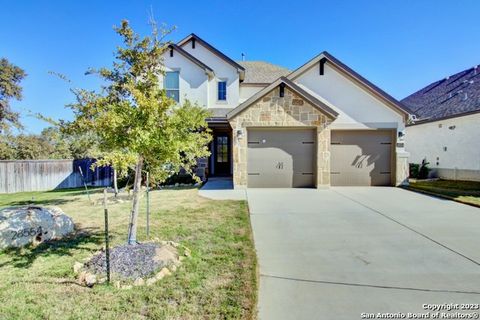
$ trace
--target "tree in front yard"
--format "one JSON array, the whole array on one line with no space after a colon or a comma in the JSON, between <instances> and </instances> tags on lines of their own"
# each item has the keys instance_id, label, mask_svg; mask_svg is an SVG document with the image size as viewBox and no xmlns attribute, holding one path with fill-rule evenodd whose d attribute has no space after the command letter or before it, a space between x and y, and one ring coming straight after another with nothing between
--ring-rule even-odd
<instances>
[{"instance_id":1,"label":"tree in front yard","mask_svg":"<svg viewBox=\"0 0 480 320\"><path fill-rule=\"evenodd\" d=\"M13 99L22 100L22 88L19 83L25 78L26 74L23 69L10 63L6 58L1 58L0 61L0 133L12 125L18 128L21 127L18 118L18 114L10 109L10 100Z\"/></svg>"},{"instance_id":2,"label":"tree in front yard","mask_svg":"<svg viewBox=\"0 0 480 320\"><path fill-rule=\"evenodd\" d=\"M101 149L109 155L108 162L135 160L135 174L130 222L128 232L128 244L136 244L137 223L143 168L147 165L151 176L156 181L161 182L182 168L191 174L197 158L209 156L207 145L211 139L206 122L209 113L205 109L186 101L180 105L168 97L160 86L159 77L165 73L161 55L168 50L169 43L164 41L167 31L159 31L153 23L153 34L142 38L132 30L127 21L122 21L121 26L114 29L123 39L123 46L117 48L115 60L112 67L88 71L90 73L99 75L105 83L99 92L80 89L74 90L77 100L71 107L76 117L69 125L71 129L81 131L90 131L99 137Z\"/></svg>"}]
</instances>

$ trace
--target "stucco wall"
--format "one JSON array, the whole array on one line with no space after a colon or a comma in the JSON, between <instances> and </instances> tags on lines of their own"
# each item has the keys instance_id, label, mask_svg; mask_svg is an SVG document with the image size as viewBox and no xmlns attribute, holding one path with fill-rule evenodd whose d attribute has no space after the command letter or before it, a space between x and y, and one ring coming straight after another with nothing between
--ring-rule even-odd
<instances>
[{"instance_id":1,"label":"stucco wall","mask_svg":"<svg viewBox=\"0 0 480 320\"><path fill-rule=\"evenodd\" d=\"M264 88L265 86L243 84L240 85L240 103L244 102L256 93Z\"/></svg>"},{"instance_id":2,"label":"stucco wall","mask_svg":"<svg viewBox=\"0 0 480 320\"><path fill-rule=\"evenodd\" d=\"M410 163L420 163L425 157L430 164L430 167L436 169L455 169L480 171L480 113L466 116L437 121L428 123L410 126L406 127L406 134L405 139L406 145L406 149L410 154Z\"/></svg>"},{"instance_id":3,"label":"stucco wall","mask_svg":"<svg viewBox=\"0 0 480 320\"><path fill-rule=\"evenodd\" d=\"M209 81L208 94L208 107L217 108L233 108L237 106L240 98L239 95L239 75L237 69L203 46L197 41L194 49L192 48L191 41L190 41L182 46L183 49L214 70L215 77ZM218 101L217 89L218 91L217 82L220 80L227 80L227 101Z\"/></svg>"},{"instance_id":4,"label":"stucco wall","mask_svg":"<svg viewBox=\"0 0 480 320\"><path fill-rule=\"evenodd\" d=\"M286 87L284 97L279 97L279 89L277 88L262 97L262 98L229 121L232 128L233 160L234 169L233 178L235 188L245 188L247 185L247 155L248 127L311 127L317 129L317 159L316 182L317 187L330 185L330 132L329 125L332 121L329 118ZM239 131L243 132L240 138Z\"/></svg>"},{"instance_id":5,"label":"stucco wall","mask_svg":"<svg viewBox=\"0 0 480 320\"><path fill-rule=\"evenodd\" d=\"M167 51L163 56L164 59L165 71L179 71L180 101L181 102L186 98L193 102L197 102L201 106L208 106L208 77L203 69L182 55L175 51L173 57L170 57L170 51ZM163 87L164 78L160 76L160 82Z\"/></svg>"},{"instance_id":6,"label":"stucco wall","mask_svg":"<svg viewBox=\"0 0 480 320\"><path fill-rule=\"evenodd\" d=\"M404 130L404 123L402 115L388 106L383 102L359 86L327 63L325 65L324 75L319 75L319 66L316 64L293 80L311 93L317 94L324 98L336 107L335 109L339 114L338 118L331 124L331 129L393 128L400 130Z\"/></svg>"}]
</instances>

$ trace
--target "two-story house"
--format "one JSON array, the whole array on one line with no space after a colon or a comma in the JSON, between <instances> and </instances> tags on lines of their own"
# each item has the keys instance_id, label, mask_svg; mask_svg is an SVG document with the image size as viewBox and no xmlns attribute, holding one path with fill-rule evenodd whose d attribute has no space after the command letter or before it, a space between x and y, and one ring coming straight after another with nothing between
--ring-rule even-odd
<instances>
[{"instance_id":1,"label":"two-story house","mask_svg":"<svg viewBox=\"0 0 480 320\"><path fill-rule=\"evenodd\" d=\"M169 51L164 54L166 73L162 81L168 95L180 103L186 99L208 108L212 115L208 120L214 138L210 146L211 156L200 163L208 176L233 176L234 188L257 187L318 187L334 185L398 185L404 183L408 176L408 155L404 150L402 137L409 114L403 105L328 53L323 52L293 71L266 62L250 61L236 62L195 34L191 34L176 44L172 44Z\"/></svg>"}]
</instances>

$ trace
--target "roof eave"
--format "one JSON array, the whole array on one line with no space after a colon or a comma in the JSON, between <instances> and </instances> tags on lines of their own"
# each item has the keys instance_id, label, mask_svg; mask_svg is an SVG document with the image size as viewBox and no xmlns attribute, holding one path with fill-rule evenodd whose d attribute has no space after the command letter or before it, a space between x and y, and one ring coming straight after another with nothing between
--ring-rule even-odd
<instances>
[{"instance_id":1,"label":"roof eave","mask_svg":"<svg viewBox=\"0 0 480 320\"><path fill-rule=\"evenodd\" d=\"M437 118L429 118L417 119L414 123L408 124L406 125L408 126L412 126L435 122L440 121L462 117L467 116L478 114L480 114L480 108L479 110L475 110L461 113L455 114L450 115Z\"/></svg>"}]
</instances>

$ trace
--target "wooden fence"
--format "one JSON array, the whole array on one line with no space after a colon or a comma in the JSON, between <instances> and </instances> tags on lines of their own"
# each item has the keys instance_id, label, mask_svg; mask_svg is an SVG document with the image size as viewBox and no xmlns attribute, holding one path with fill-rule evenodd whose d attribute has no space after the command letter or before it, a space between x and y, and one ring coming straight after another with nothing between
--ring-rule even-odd
<instances>
[{"instance_id":1,"label":"wooden fence","mask_svg":"<svg viewBox=\"0 0 480 320\"><path fill-rule=\"evenodd\" d=\"M93 172L90 167L95 160L91 159L83 159L79 160L4 160L0 161L0 193L9 193L31 191L41 191L57 189L83 187L83 180L78 167L81 167L85 180L89 186L110 186L112 182L112 175L113 171L110 167L96 168Z\"/></svg>"}]
</instances>

